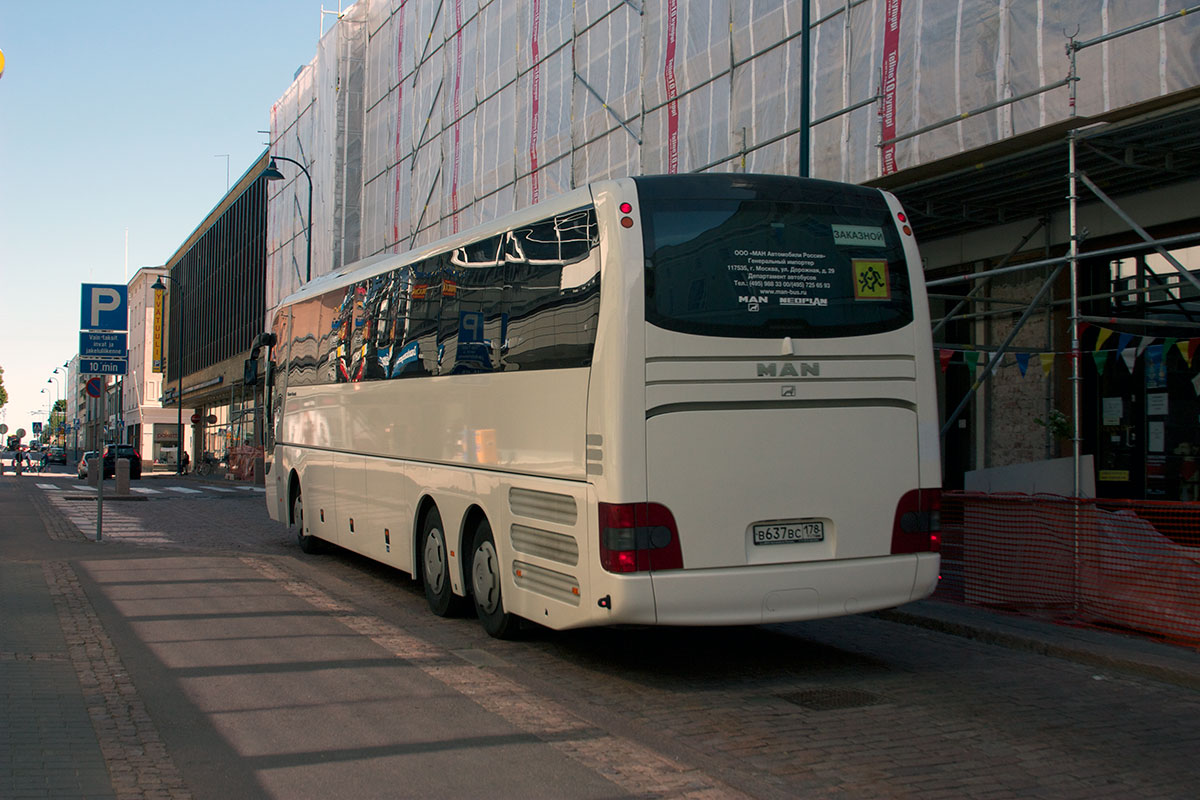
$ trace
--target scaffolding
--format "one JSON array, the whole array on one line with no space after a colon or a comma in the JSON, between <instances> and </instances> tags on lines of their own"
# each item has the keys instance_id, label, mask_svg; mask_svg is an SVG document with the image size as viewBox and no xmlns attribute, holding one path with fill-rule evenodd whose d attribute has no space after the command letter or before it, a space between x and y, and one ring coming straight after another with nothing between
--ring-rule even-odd
<instances>
[{"instance_id":1,"label":"scaffolding","mask_svg":"<svg viewBox=\"0 0 1200 800\"><path fill-rule=\"evenodd\" d=\"M1042 187L1068 178L1069 253L1022 263L1025 245L1050 228L1040 219L996 269L950 280L978 281L963 303L939 322L996 318L1023 307L1018 323L945 422L952 425L1037 311L1055 306L1054 287L1068 274L1075 458L1079 449L1079 259L1117 250L1080 253L1083 236L1075 219L1079 185L1120 215L1124 213L1075 162L1078 148L1121 162L1121 154L1101 152L1087 123L1156 104L1167 105L1200 86L1200 66L1191 55L1200 37L1199 5L1161 0L1152 20L1130 4L1107 4L1100 15L1087 0L1015 4L1000 0L960 0L955 4L911 0L757 0L752 4L723 0L575 0L359 0L322 37L318 52L272 109L271 150L308 166L315 188L311 219L306 216L305 184L296 174L269 187L267 305L271 308L303 282L303 246L312 245L314 278L356 258L408 249L590 181L633 174L713 170L798 174L879 185L899 194L923 239L1021 219L1021 194L1005 209L990 196L970 205L954 192L921 196L916 175L945 175L959 155L1019 151L1024 142L1067 142L1070 165L1057 173L1033 176ZM989 287L995 277L1039 268L1048 270L1032 298L997 298ZM1066 39L1065 77L1053 54ZM1150 243L1164 249L1194 239L1177 237ZM1186 171L1188 165L1163 163L1162 170Z\"/></svg>"},{"instance_id":2,"label":"scaffolding","mask_svg":"<svg viewBox=\"0 0 1200 800\"><path fill-rule=\"evenodd\" d=\"M1141 251L1149 246L1177 271L1180 280L1189 283L1200 295L1200 281L1166 248L1200 242L1200 233L1159 240L1149 234L1084 172L1077 167L1077 155L1081 138L1080 130L1072 129L1066 136L1068 161L1066 198L1069 218L1068 250L1065 255L1012 266L1005 266L1045 224L1044 218L1008 253L997 268L926 283L931 288L969 281L980 281L952 310L935 324L935 337L951 319L980 319L980 312L958 315L967 304L993 300L983 293L992 277L1041 268L1052 269L1003 340L990 354L987 363L953 411L948 414L941 431L943 438L995 371L1019 333L1036 309L1042 306L1064 269L1068 271L1071 383L1073 495L1080 496L1082 484L1081 334L1083 326L1089 324L1155 324L1155 320L1147 320L1086 317L1080 313L1079 264L1082 256L1093 258ZM1079 188L1080 184L1138 235L1144 243L1082 253L1080 247L1086 235L1078 225ZM1066 48L1071 68L1065 79L999 103L993 103L962 115L962 119L1065 86L1070 90L1069 107L1073 117L1076 109L1076 85L1080 81L1077 55L1084 50L1200 11L1200 5L1140 22L1107 34L1081 41L1069 36ZM898 141L959 122L959 118L949 118L916 131L879 142L881 150ZM1122 293L1114 290L1103 294L1091 295L1086 299L1113 299ZM1160 323L1180 327L1200 327L1192 323ZM1012 309L998 313L1011 315Z\"/></svg>"}]
</instances>

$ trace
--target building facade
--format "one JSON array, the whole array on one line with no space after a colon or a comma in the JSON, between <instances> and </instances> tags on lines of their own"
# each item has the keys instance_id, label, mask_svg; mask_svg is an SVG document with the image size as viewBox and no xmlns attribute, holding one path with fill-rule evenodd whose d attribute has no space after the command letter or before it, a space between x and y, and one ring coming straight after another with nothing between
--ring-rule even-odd
<instances>
[{"instance_id":1,"label":"building facade","mask_svg":"<svg viewBox=\"0 0 1200 800\"><path fill-rule=\"evenodd\" d=\"M128 284L129 367L120 384L122 443L133 444L148 464L167 465L174 463L170 451L163 452L177 438L176 413L162 407L162 374L154 371L154 282L166 271L159 267L145 267L138 270Z\"/></svg>"},{"instance_id":2,"label":"building facade","mask_svg":"<svg viewBox=\"0 0 1200 800\"><path fill-rule=\"evenodd\" d=\"M268 163L265 152L242 176L164 266L166 293L162 348L164 363L161 375L161 403L171 421L156 422L153 433L155 445L174 464L182 428L183 448L194 465L206 454L221 459L229 458L235 478L254 479L245 464L252 464L256 442L255 425L262 394L243 384L244 364L255 337L264 330L265 309L264 288L266 253L266 179L261 176Z\"/></svg>"},{"instance_id":3,"label":"building facade","mask_svg":"<svg viewBox=\"0 0 1200 800\"><path fill-rule=\"evenodd\" d=\"M481 0L443 5L439 0L360 0L323 36L316 55L272 108L271 152L305 164L313 190L296 169L280 164L288 180L270 189L266 299L268 310L306 280L306 247L314 278L361 257L404 250L591 181L634 174L721 171L797 174L881 186L901 197L921 241L933 302L941 375L945 483L957 488L979 470L1071 457L1104 495L1177 499L1192 490L1182 478L1200 452L1200 424L1191 409L1200 387L1193 362L1200 220L1195 202L1200 164L1200 19L1183 0L1106 4L1103 14L1088 0L1047 3L810 0L542 3L532 0Z\"/></svg>"}]
</instances>

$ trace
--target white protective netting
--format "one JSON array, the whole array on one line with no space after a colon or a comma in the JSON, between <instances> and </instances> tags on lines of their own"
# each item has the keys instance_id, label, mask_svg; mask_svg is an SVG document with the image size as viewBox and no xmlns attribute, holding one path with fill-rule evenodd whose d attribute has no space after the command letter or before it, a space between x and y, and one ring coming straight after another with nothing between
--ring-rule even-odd
<instances>
[{"instance_id":1,"label":"white protective netting","mask_svg":"<svg viewBox=\"0 0 1200 800\"><path fill-rule=\"evenodd\" d=\"M271 152L305 163L314 182L312 272L315 278L359 257L410 248L591 181L634 174L732 170L799 175L801 112L801 3L793 0L360 0L323 36L316 56L272 109ZM881 148L884 132L905 133L1062 80L1068 75L1067 34L1083 41L1189 7L1180 0L811 0L812 120L832 117L811 128L810 175L859 183L1057 123L1070 117L1067 89L1059 88ZM1083 50L1079 53L1078 114L1085 118L1200 85L1200 22L1190 15ZM304 281L307 184L294 165L279 165L287 180L272 184L269 196L269 307Z\"/></svg>"}]
</instances>

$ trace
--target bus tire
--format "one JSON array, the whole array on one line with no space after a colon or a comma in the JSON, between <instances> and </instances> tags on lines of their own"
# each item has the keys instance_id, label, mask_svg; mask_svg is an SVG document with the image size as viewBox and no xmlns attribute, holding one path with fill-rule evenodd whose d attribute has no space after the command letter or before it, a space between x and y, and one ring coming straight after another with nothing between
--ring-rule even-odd
<instances>
[{"instance_id":1,"label":"bus tire","mask_svg":"<svg viewBox=\"0 0 1200 800\"><path fill-rule=\"evenodd\" d=\"M471 561L471 576L472 594L477 615L484 629L490 636L500 639L512 638L519 631L519 618L505 611L501 588L502 578L502 568L489 524L485 519L480 524L475 536Z\"/></svg>"},{"instance_id":2,"label":"bus tire","mask_svg":"<svg viewBox=\"0 0 1200 800\"><path fill-rule=\"evenodd\" d=\"M292 500L291 519L296 531L297 543L302 552L309 554L315 554L321 552L321 543L318 538L305 532L302 493L298 486Z\"/></svg>"},{"instance_id":3,"label":"bus tire","mask_svg":"<svg viewBox=\"0 0 1200 800\"><path fill-rule=\"evenodd\" d=\"M421 541L422 576L425 593L430 610L436 615L442 617L457 616L463 609L464 599L454 595L450 576L449 553L443 524L436 508L431 508L425 516L422 526Z\"/></svg>"}]
</instances>

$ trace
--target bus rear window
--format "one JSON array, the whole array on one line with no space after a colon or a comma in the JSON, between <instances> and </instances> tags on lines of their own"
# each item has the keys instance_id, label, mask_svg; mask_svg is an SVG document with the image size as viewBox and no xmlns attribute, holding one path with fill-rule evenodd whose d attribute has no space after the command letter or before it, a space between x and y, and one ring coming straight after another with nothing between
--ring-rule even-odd
<instances>
[{"instance_id":1,"label":"bus rear window","mask_svg":"<svg viewBox=\"0 0 1200 800\"><path fill-rule=\"evenodd\" d=\"M882 332L902 327L913 320L909 281L902 243L883 197L877 190L819 181L775 176L697 175L683 179L637 178L646 258L646 321L666 329L698 335L768 338L787 336L806 338L839 337Z\"/></svg>"}]
</instances>

